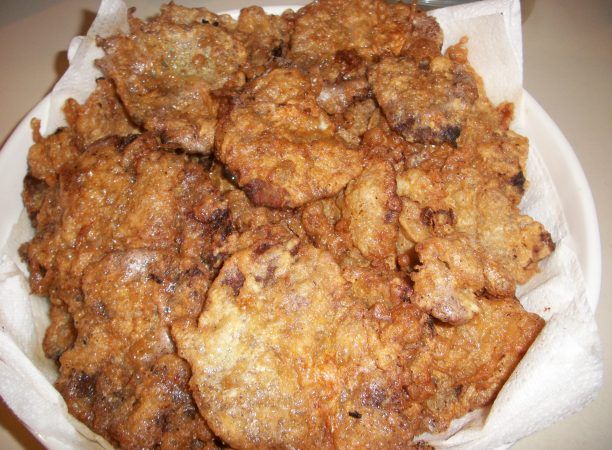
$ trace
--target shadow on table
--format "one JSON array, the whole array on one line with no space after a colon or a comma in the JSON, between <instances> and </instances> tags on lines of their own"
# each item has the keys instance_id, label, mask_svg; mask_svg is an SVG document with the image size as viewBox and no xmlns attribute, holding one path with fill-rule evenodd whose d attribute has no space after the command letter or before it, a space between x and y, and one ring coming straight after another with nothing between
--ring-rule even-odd
<instances>
[{"instance_id":1,"label":"shadow on table","mask_svg":"<svg viewBox=\"0 0 612 450\"><path fill-rule=\"evenodd\" d=\"M67 56L67 49L56 53L54 67L56 74L56 79L53 84L54 85L58 81L68 68L69 64ZM88 10L82 10L82 14L81 23L78 30L78 35L82 36L86 34L94 20L96 16L96 12Z\"/></svg>"},{"instance_id":2,"label":"shadow on table","mask_svg":"<svg viewBox=\"0 0 612 450\"><path fill-rule=\"evenodd\" d=\"M535 1L536 0L521 0L521 7L522 23L524 24L527 19L531 13L533 9Z\"/></svg>"},{"instance_id":3,"label":"shadow on table","mask_svg":"<svg viewBox=\"0 0 612 450\"><path fill-rule=\"evenodd\" d=\"M51 91L59 79L63 76L69 65L67 54L67 49L58 52L55 56L54 61L54 69L56 76L50 87L46 90L45 95ZM81 21L77 35L85 35L89 29L96 16L96 12L85 9L81 11ZM13 133L21 121L23 119L20 119L13 129L5 136L0 136L0 150L3 147L8 139ZM0 0L1 5L2 0Z\"/></svg>"},{"instance_id":4,"label":"shadow on table","mask_svg":"<svg viewBox=\"0 0 612 450\"><path fill-rule=\"evenodd\" d=\"M35 438L23 424L8 407L0 397L0 427L4 428L23 448L30 450L45 450L44 446Z\"/></svg>"}]
</instances>

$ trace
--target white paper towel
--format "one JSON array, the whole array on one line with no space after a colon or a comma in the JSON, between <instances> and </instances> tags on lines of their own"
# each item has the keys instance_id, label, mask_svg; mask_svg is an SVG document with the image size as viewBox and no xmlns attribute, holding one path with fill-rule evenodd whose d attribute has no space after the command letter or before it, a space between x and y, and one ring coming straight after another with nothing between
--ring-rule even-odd
<instances>
[{"instance_id":1,"label":"white paper towel","mask_svg":"<svg viewBox=\"0 0 612 450\"><path fill-rule=\"evenodd\" d=\"M519 103L522 92L522 42L520 1L498 0L491 0L433 10L430 14L436 18L444 32L444 43L443 50L457 42L464 36L468 37L467 45L470 64L482 76L487 94L494 104L504 101Z\"/></svg>"},{"instance_id":2,"label":"white paper towel","mask_svg":"<svg viewBox=\"0 0 612 450\"><path fill-rule=\"evenodd\" d=\"M600 344L593 315L586 298L584 280L577 258L568 243L571 238L554 185L536 149L531 147L527 170L530 186L521 205L524 211L544 224L557 244L556 252L541 264L542 271L517 292L526 309L540 314L547 322L542 332L505 385L489 410L476 411L454 422L450 430L440 436L428 436L433 445L443 448L486 449L505 446L579 409L593 398L602 383L602 361ZM108 444L70 416L60 395L51 385L56 373L55 366L42 354L41 341L48 321L46 300L28 295L27 283L17 253L18 244L30 238L31 232L27 216L23 213L0 257L0 395L41 441L49 448L95 449ZM445 48L467 35L470 62L483 78L486 91L493 102L511 101L520 103L522 90L522 66L520 2L516 0L492 0L433 11L445 32ZM103 54L95 45L95 35L104 36L127 30L126 7L120 0L103 0L97 17L87 35L73 39L69 51L70 67L52 91L49 112L42 117L43 133L49 133L65 123L60 110L65 100L71 96L82 103L94 87L96 77L100 75L92 61Z\"/></svg>"}]
</instances>

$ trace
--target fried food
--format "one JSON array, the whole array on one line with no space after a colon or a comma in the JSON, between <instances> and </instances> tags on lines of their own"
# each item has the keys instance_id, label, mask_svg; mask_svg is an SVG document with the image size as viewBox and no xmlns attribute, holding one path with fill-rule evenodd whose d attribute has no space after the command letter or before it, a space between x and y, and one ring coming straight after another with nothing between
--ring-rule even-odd
<instances>
[{"instance_id":1,"label":"fried food","mask_svg":"<svg viewBox=\"0 0 612 450\"><path fill-rule=\"evenodd\" d=\"M436 144L449 143L455 147L470 108L478 97L477 84L469 70L463 65L445 56L440 55L430 59L422 59L418 61L406 57L402 58L390 57L384 59L369 70L368 77L378 102L393 130L399 133L410 142L425 144Z\"/></svg>"},{"instance_id":2,"label":"fried food","mask_svg":"<svg viewBox=\"0 0 612 450\"><path fill-rule=\"evenodd\" d=\"M32 145L28 154L28 160L29 176L49 187L53 187L57 184L59 170L65 165L71 162L78 156L79 152L74 133L69 128L60 128L53 134L45 138L40 135L40 121L34 118L32 122L33 138L34 144ZM29 206L32 203L26 200L26 205L29 209L34 208Z\"/></svg>"},{"instance_id":3,"label":"fried food","mask_svg":"<svg viewBox=\"0 0 612 450\"><path fill-rule=\"evenodd\" d=\"M304 232L317 248L325 249L332 254L336 262L343 267L348 266L354 266L361 267L368 266L369 262L355 246L346 226L346 221L342 220L342 210L338 204L342 204L342 195L337 198L331 199L325 199L313 202L303 207L301 211L301 222Z\"/></svg>"},{"instance_id":4,"label":"fried food","mask_svg":"<svg viewBox=\"0 0 612 450\"><path fill-rule=\"evenodd\" d=\"M212 429L233 447L284 448L343 448L369 442L373 445L408 445L412 436L410 423L394 400L392 390L402 390L393 380L396 360L409 357L426 329L426 316L407 303L392 305L397 323L388 324L367 316L365 305L351 300L347 282L343 278L339 267L329 254L296 240L266 249L252 248L234 254L225 264L209 291L206 306L196 328L188 324L172 328L181 353L193 368L192 384L197 402ZM398 336L399 323L403 323L403 336Z\"/></svg>"},{"instance_id":5,"label":"fried food","mask_svg":"<svg viewBox=\"0 0 612 450\"><path fill-rule=\"evenodd\" d=\"M377 113L378 109L375 102L371 99L367 99L349 106L343 114L342 121L337 131L339 137L341 137L349 147L358 147L361 143L361 138L376 122L378 118Z\"/></svg>"},{"instance_id":6,"label":"fried food","mask_svg":"<svg viewBox=\"0 0 612 450\"><path fill-rule=\"evenodd\" d=\"M268 246L283 242L295 236L301 236L303 232L296 213L290 210L278 210L255 206L250 201L242 190L233 189L222 194L223 199L227 204L227 217L226 222L228 226L223 239L213 250L216 269L220 269L222 263L229 255L246 248L259 245Z\"/></svg>"},{"instance_id":7,"label":"fried food","mask_svg":"<svg viewBox=\"0 0 612 450\"><path fill-rule=\"evenodd\" d=\"M443 34L435 20L416 10L413 6L400 3L389 4L381 0L358 0L347 2L336 0L319 0L300 9L295 20L295 28L291 42L291 58L301 66L307 67L331 61L342 51L355 52L356 56L368 62L372 62L377 57L388 55L398 55L414 40L425 36L436 42L441 48Z\"/></svg>"},{"instance_id":8,"label":"fried food","mask_svg":"<svg viewBox=\"0 0 612 450\"><path fill-rule=\"evenodd\" d=\"M169 335L169 325L179 318L194 317L199 313L211 277L197 260L179 259L171 252L151 250L114 251L86 268L82 281L82 310L74 323L78 333L74 346L61 356L60 375L56 385L68 403L71 413L91 427L107 436L113 442L127 448L203 448L206 444L213 449L212 436L193 401L188 388L190 373L189 366L175 354L174 345Z\"/></svg>"},{"instance_id":9,"label":"fried food","mask_svg":"<svg viewBox=\"0 0 612 450\"><path fill-rule=\"evenodd\" d=\"M317 102L325 111L331 114L343 113L354 102L362 100L370 95L370 87L366 75L368 65L381 56L401 54L404 48L409 46L412 41L426 35L441 46L442 42L442 33L435 20L418 11L412 6L401 3L390 4L382 0L357 0L349 2L338 0L319 0L308 5L298 11L295 20L295 30L292 35L289 57L302 69L310 73L318 88Z\"/></svg>"},{"instance_id":10,"label":"fried food","mask_svg":"<svg viewBox=\"0 0 612 450\"><path fill-rule=\"evenodd\" d=\"M448 425L449 419L490 401L542 327L541 319L524 311L514 299L490 300L478 298L479 317L462 326L435 325L416 305L406 302L408 290L406 281L389 273L358 269L342 272L329 253L295 240L265 249L254 247L237 253L228 259L208 292L206 305L196 326L187 321L172 328L180 353L189 362L193 371L192 385L197 403L212 429L230 445L239 448L361 448L365 446L392 448L404 448L411 445L413 436L424 431L437 431Z\"/></svg>"},{"instance_id":11,"label":"fried food","mask_svg":"<svg viewBox=\"0 0 612 450\"><path fill-rule=\"evenodd\" d=\"M413 302L439 320L454 324L466 323L479 311L475 297L484 293L494 297L508 297L513 295L515 287L514 280L496 266L477 245L464 235L450 235L443 238L431 238L417 244L416 251L419 257L420 264L412 275L414 283L414 294L411 298Z\"/></svg>"},{"instance_id":12,"label":"fried food","mask_svg":"<svg viewBox=\"0 0 612 450\"><path fill-rule=\"evenodd\" d=\"M49 157L31 159L31 180L43 173L46 179L60 180L44 187L44 200L36 215L39 231L34 240L24 245L20 250L30 269L30 284L35 293L48 296L52 302L51 323L44 340L45 353L60 363L58 387L68 402L70 411L96 431L123 448L163 447L168 448L187 448L211 441L212 437L194 405L188 389L189 367L176 356L173 344L167 333L171 322L182 317L197 317L213 273L205 262L213 241L217 238L215 218L221 216L219 202L211 199L219 195L202 166L186 157L158 149L159 144L153 136L144 135L131 142L114 137L100 140L59 167L55 179L47 176ZM36 143L53 156L58 134Z\"/></svg>"},{"instance_id":13,"label":"fried food","mask_svg":"<svg viewBox=\"0 0 612 450\"><path fill-rule=\"evenodd\" d=\"M551 253L554 247L551 237L541 224L529 217L521 214L516 204L522 193L523 185L517 186L516 177L498 173L500 166L508 173L523 174L524 160L520 155L525 155L526 141L498 125L490 132L495 138L488 142L466 142L458 148L442 147L436 149L415 166L397 174L398 194L403 201L399 221L403 232L408 239L416 243L434 236L445 236L457 232L464 233L474 238L487 254L490 259L518 284L523 284L537 272L537 263ZM515 149L518 155L512 155L510 149Z\"/></svg>"},{"instance_id":14,"label":"fried food","mask_svg":"<svg viewBox=\"0 0 612 450\"><path fill-rule=\"evenodd\" d=\"M327 333L341 318L343 311L340 296L345 287L339 271L331 258L312 248L300 248L297 242L291 241L287 245L271 248L260 253L255 249L239 252L228 260L209 291L205 312L200 318L198 330L174 329L180 353L193 367L196 399L212 428L231 445L239 448L254 445L262 447L325 447L327 429L323 413L325 400L335 389L335 374L329 374L331 387L322 386L315 381L327 375L314 358L324 360ZM318 358L315 349L322 355Z\"/></svg>"},{"instance_id":15,"label":"fried food","mask_svg":"<svg viewBox=\"0 0 612 450\"><path fill-rule=\"evenodd\" d=\"M235 176L238 184L255 204L275 208L298 207L310 201L335 195L361 171L361 155L358 151L347 148L334 132L334 125L325 112L318 107L311 92L308 79L295 69L274 69L246 86L222 121L218 129L216 155Z\"/></svg>"},{"instance_id":16,"label":"fried food","mask_svg":"<svg viewBox=\"0 0 612 450\"><path fill-rule=\"evenodd\" d=\"M374 161L367 161L367 166L361 174L347 186L344 197L343 220L345 220L352 240L363 256L371 260L386 263L389 268L396 268L396 243L398 236L398 216L401 209L401 204L396 192L395 170L389 161Z\"/></svg>"},{"instance_id":17,"label":"fried food","mask_svg":"<svg viewBox=\"0 0 612 450\"><path fill-rule=\"evenodd\" d=\"M394 5L391 10L383 1L356 1L348 3L335 0L325 0L312 3L299 10L291 43L291 57L304 66L318 64L322 61L333 59L338 51L347 50L355 50L359 57L371 60L375 55L399 53L410 35L412 8L407 5Z\"/></svg>"},{"instance_id":18,"label":"fried food","mask_svg":"<svg viewBox=\"0 0 612 450\"><path fill-rule=\"evenodd\" d=\"M247 61L247 52L243 44L234 37L228 28L235 25L229 18L222 18L203 9L194 10L171 4L163 8L160 15L151 21L143 22L130 14L130 33L99 40L106 54L98 63L104 74L114 82L118 94L132 119L147 130L158 132L166 143L181 147L193 153L210 154L214 140L218 103L212 94L213 90L222 88L226 83L240 82L239 68Z\"/></svg>"},{"instance_id":19,"label":"fried food","mask_svg":"<svg viewBox=\"0 0 612 450\"><path fill-rule=\"evenodd\" d=\"M68 99L64 107L64 113L71 128L75 133L79 147L83 148L100 139L111 136L128 136L142 131L132 123L116 93L112 84L109 80L101 78L96 81L96 88L90 95L84 105L80 105L73 99Z\"/></svg>"},{"instance_id":20,"label":"fried food","mask_svg":"<svg viewBox=\"0 0 612 450\"><path fill-rule=\"evenodd\" d=\"M515 298L507 298L491 300L478 296L476 305L480 312L464 325L455 326L432 321L434 338L429 341L426 348L413 360L409 377L404 380L408 395L422 407L420 415L423 421L423 428L435 433L446 429L452 419L491 403L544 325L544 321L535 314L526 312Z\"/></svg>"},{"instance_id":21,"label":"fried food","mask_svg":"<svg viewBox=\"0 0 612 450\"><path fill-rule=\"evenodd\" d=\"M490 105L479 76L470 68L463 40L441 54L442 34L437 22L410 5L374 0L319 0L297 11L271 17L258 7L243 8L237 20L202 9L166 4L157 17L144 21L129 13L130 32L98 40L106 55L98 63L105 76L83 105L70 99L63 108L69 125L44 138L35 119L22 198L37 234L19 249L29 268L31 292L50 298L50 322L43 344L45 354L59 365L58 388L73 415L118 447L131 449L270 448L424 448L417 435L446 430L452 420L491 403L544 325L541 318L524 310L514 295L516 286L529 280L555 246L548 231L518 209L528 183L526 178L527 140L509 129L513 105Z\"/></svg>"},{"instance_id":22,"label":"fried food","mask_svg":"<svg viewBox=\"0 0 612 450\"><path fill-rule=\"evenodd\" d=\"M469 237L479 252L486 255L485 267L493 265L500 278L518 284L524 283L537 272L537 263L555 249L550 235L541 224L520 213L518 204L526 188L525 172L528 144L526 139L509 130L513 106L505 104L493 107L486 97L480 79L476 77L472 79L477 92L470 107L462 108L449 116L462 125L456 140L433 146L417 145L411 152L404 152L403 170L398 170L397 192L403 202L399 220L404 239L416 243L421 243L431 238L452 236L458 233ZM461 43L450 48L446 60L448 67L460 67L469 74L465 49ZM377 136L369 145L380 145L384 140ZM433 90L439 89L440 85L433 84Z\"/></svg>"},{"instance_id":23,"label":"fried food","mask_svg":"<svg viewBox=\"0 0 612 450\"><path fill-rule=\"evenodd\" d=\"M288 11L281 16L269 15L258 5L241 9L235 31L236 38L245 45L248 53L248 67L244 69L248 78L253 78L264 73L268 65L276 59L284 57L286 54L293 26L292 12Z\"/></svg>"}]
</instances>

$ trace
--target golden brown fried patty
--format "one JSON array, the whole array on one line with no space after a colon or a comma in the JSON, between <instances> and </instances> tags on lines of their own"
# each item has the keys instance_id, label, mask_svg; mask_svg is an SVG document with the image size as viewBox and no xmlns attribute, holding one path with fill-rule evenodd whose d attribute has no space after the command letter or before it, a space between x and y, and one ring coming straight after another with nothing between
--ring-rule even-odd
<instances>
[{"instance_id":1,"label":"golden brown fried patty","mask_svg":"<svg viewBox=\"0 0 612 450\"><path fill-rule=\"evenodd\" d=\"M196 11L194 18L190 9L168 5L157 18L145 23L130 15L130 34L113 36L99 41L106 54L98 63L103 72L115 83L117 91L131 118L146 129L160 133L165 142L195 153L210 153L213 144L218 104L210 92L232 81L241 66L246 62L247 54L243 44L236 39L227 28L234 24L221 22L219 17L205 10Z\"/></svg>"},{"instance_id":2,"label":"golden brown fried patty","mask_svg":"<svg viewBox=\"0 0 612 450\"><path fill-rule=\"evenodd\" d=\"M378 305L390 316L387 321L372 316L361 301L351 297L350 286L329 254L297 240L268 248L254 247L237 253L228 259L209 291L205 308L196 327L189 324L173 328L180 354L188 360L193 370L192 384L197 402L213 430L232 446L267 448L355 448L368 442L375 446L409 445L413 433L408 412L401 409L401 403L407 401L394 379L398 372L397 364L413 353L423 335L428 333L425 315L397 298L389 305Z\"/></svg>"},{"instance_id":3,"label":"golden brown fried patty","mask_svg":"<svg viewBox=\"0 0 612 450\"><path fill-rule=\"evenodd\" d=\"M236 177L237 182L255 204L275 208L298 207L310 201L334 195L361 171L361 155L358 151L350 149L335 135L333 122L317 105L311 91L308 79L295 69L275 69L248 84L222 121L218 131L216 155Z\"/></svg>"},{"instance_id":4,"label":"golden brown fried patty","mask_svg":"<svg viewBox=\"0 0 612 450\"><path fill-rule=\"evenodd\" d=\"M295 30L292 35L290 57L301 66L306 67L329 61L342 51L355 51L357 56L369 62L380 56L389 55L399 55L413 40L425 36L438 43L438 49L442 43L442 33L435 20L416 10L413 6L400 3L390 4L382 0L356 0L349 2L338 0L318 0L300 9L295 20Z\"/></svg>"},{"instance_id":5,"label":"golden brown fried patty","mask_svg":"<svg viewBox=\"0 0 612 450\"><path fill-rule=\"evenodd\" d=\"M537 263L550 254L554 247L550 235L543 226L529 217L521 214L515 203L518 190L512 178L508 179L496 172L499 165L495 159L508 158L508 147L517 144L514 134L499 128L490 131L498 134L493 142L470 142L456 149L444 147L435 150L424 160L415 166L399 173L397 178L398 194L402 200L402 209L399 220L404 235L413 242L420 242L432 236L446 236L455 232L464 233L474 238L485 251L490 259L518 284L524 283L537 272ZM516 158L508 170L522 175L523 162ZM519 148L524 148L526 141L518 141Z\"/></svg>"},{"instance_id":6,"label":"golden brown fried patty","mask_svg":"<svg viewBox=\"0 0 612 450\"><path fill-rule=\"evenodd\" d=\"M425 62L406 58L388 57L370 68L369 77L375 95L391 127L410 142L426 144L439 144L447 142L455 146L465 121L465 117L478 95L476 82L468 70L451 59L441 55Z\"/></svg>"},{"instance_id":7,"label":"golden brown fried patty","mask_svg":"<svg viewBox=\"0 0 612 450\"><path fill-rule=\"evenodd\" d=\"M85 423L125 448L201 448L212 441L212 436L193 401L188 386L191 372L188 365L176 355L169 328L170 324L179 318L195 317L201 308L210 276L197 261L177 258L172 252L148 250L131 250L110 253L99 261L88 266L83 276L82 287L82 309L74 322L78 333L74 346L60 357L60 377L55 384L68 403L70 412Z\"/></svg>"},{"instance_id":8,"label":"golden brown fried patty","mask_svg":"<svg viewBox=\"0 0 612 450\"><path fill-rule=\"evenodd\" d=\"M438 432L446 429L452 420L478 408L491 403L544 325L544 321L537 315L526 312L515 298L507 298L491 300L479 296L476 303L480 313L467 323L457 326L436 322L432 322L434 337L428 343L427 348L414 359L408 377L403 381L409 395L421 408L420 417L424 428L432 432Z\"/></svg>"}]
</instances>

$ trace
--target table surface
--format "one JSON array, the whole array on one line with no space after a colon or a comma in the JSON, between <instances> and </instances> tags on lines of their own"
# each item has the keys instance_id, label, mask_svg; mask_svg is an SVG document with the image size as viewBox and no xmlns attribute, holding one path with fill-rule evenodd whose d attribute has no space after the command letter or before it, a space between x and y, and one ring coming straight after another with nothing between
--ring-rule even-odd
<instances>
[{"instance_id":1,"label":"table surface","mask_svg":"<svg viewBox=\"0 0 612 450\"><path fill-rule=\"evenodd\" d=\"M612 279L608 275L612 261L612 219L611 184L612 150L609 143L612 119L612 3L608 0L523 0L525 87L547 111L571 143L584 169L594 195L602 235L603 277L597 318L604 347L604 364L607 369L612 354L612 327L606 326L612 318ZM0 111L0 139L5 140L20 120L49 90L66 68L66 49L72 36L85 33L95 15L99 0L1 0L0 5L0 60L4 61L0 77L2 107ZM542 448L568 449L583 448L609 448L612 437L609 406L612 402L612 372L606 370L603 388L596 400L580 412L516 444L515 449ZM43 448L0 401L0 447L7 450ZM200 0L198 4L214 10L238 8L252 2L242 0ZM128 4L136 6L141 16L150 16L157 10L160 0L128 0ZM265 4L303 3L271 0ZM182 4L196 6L194 1L177 1Z\"/></svg>"}]
</instances>

